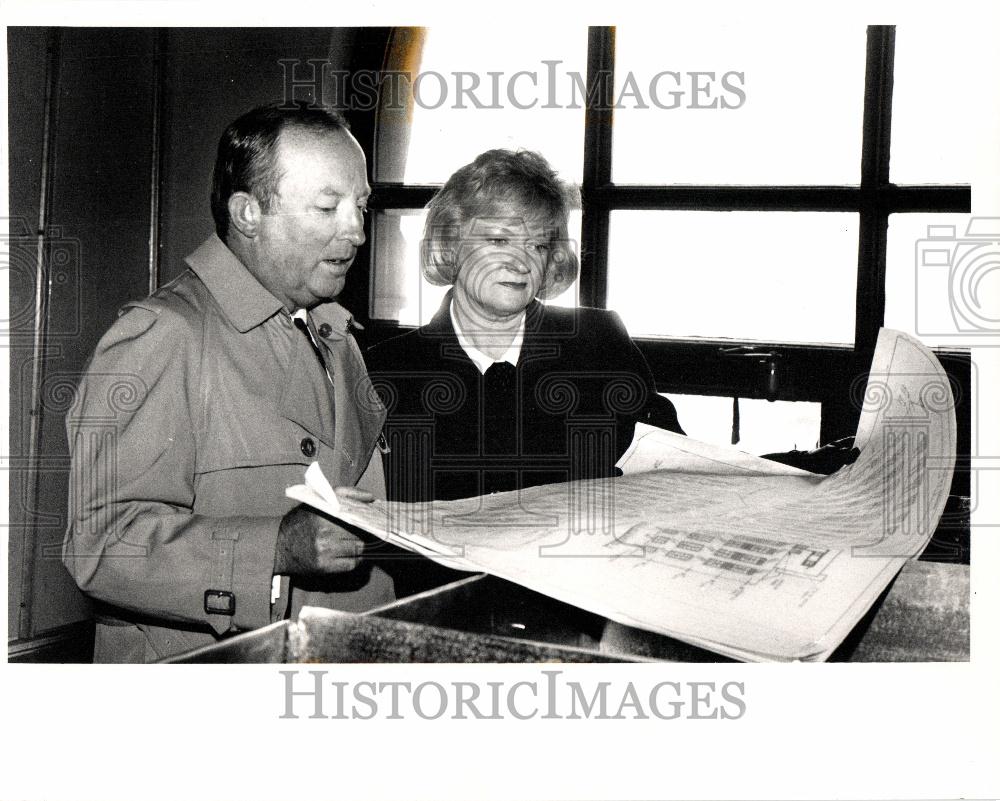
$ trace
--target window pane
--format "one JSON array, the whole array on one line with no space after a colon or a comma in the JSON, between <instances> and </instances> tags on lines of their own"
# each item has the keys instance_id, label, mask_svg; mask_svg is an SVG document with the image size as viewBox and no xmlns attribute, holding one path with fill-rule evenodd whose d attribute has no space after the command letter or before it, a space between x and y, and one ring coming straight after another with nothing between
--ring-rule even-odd
<instances>
[{"instance_id":1,"label":"window pane","mask_svg":"<svg viewBox=\"0 0 1000 801\"><path fill-rule=\"evenodd\" d=\"M469 28L423 28L424 41L417 64L410 65L413 75L406 114L381 112L376 164L376 181L442 184L452 172L489 148L531 149L541 153L564 179L578 184L582 178L584 115L583 90L574 93L579 102L572 103L574 78L585 82L587 34L586 26L535 27L519 23L509 28L490 20L489 29L470 36Z\"/></svg>"},{"instance_id":2,"label":"window pane","mask_svg":"<svg viewBox=\"0 0 1000 801\"><path fill-rule=\"evenodd\" d=\"M758 455L793 450L808 450L817 446L819 437L821 404L809 402L793 402L740 399L740 443L731 446L733 398L670 393L666 395L675 405L682 428L692 438Z\"/></svg>"},{"instance_id":3,"label":"window pane","mask_svg":"<svg viewBox=\"0 0 1000 801\"><path fill-rule=\"evenodd\" d=\"M426 211L422 210L387 210L376 212L373 222L373 260L375 264L371 313L374 319L396 320L401 324L419 326L428 322L438 307L448 287L433 286L423 278L419 266L419 251Z\"/></svg>"},{"instance_id":4,"label":"window pane","mask_svg":"<svg viewBox=\"0 0 1000 801\"><path fill-rule=\"evenodd\" d=\"M989 25L975 25L961 15L952 19L942 15L931 24L904 24L897 27L894 78L890 172L892 181L902 183L973 183L985 164L996 164L996 152L1000 138L1000 95L997 91L997 80L1000 75L1000 50L997 46L998 19Z\"/></svg>"},{"instance_id":5,"label":"window pane","mask_svg":"<svg viewBox=\"0 0 1000 801\"><path fill-rule=\"evenodd\" d=\"M432 285L423 278L419 264L420 243L426 214L425 210L384 210L375 213L373 221L373 285L371 315L374 319L398 321L402 325L420 326L427 323L437 310L448 288ZM575 306L578 302L578 282L558 297L547 302L554 306ZM575 243L579 242L581 212L573 211L569 219L569 232Z\"/></svg>"},{"instance_id":6,"label":"window pane","mask_svg":"<svg viewBox=\"0 0 1000 801\"><path fill-rule=\"evenodd\" d=\"M967 347L995 344L1000 325L1000 239L1000 218L979 218L964 214L908 214L890 216L888 233L885 326L916 334L924 344L934 347Z\"/></svg>"},{"instance_id":7,"label":"window pane","mask_svg":"<svg viewBox=\"0 0 1000 801\"><path fill-rule=\"evenodd\" d=\"M858 184L860 173L866 33L863 26L838 27L824 24L821 36L814 30L705 26L620 26L616 34L616 54L613 179L616 183L657 184ZM630 75L634 80L634 91L627 84ZM639 107L636 91L647 108Z\"/></svg>"},{"instance_id":8,"label":"window pane","mask_svg":"<svg viewBox=\"0 0 1000 801\"><path fill-rule=\"evenodd\" d=\"M612 211L610 227L608 306L621 314L633 336L706 337L781 342L853 343L858 240L858 215L851 213L797 213Z\"/></svg>"}]
</instances>

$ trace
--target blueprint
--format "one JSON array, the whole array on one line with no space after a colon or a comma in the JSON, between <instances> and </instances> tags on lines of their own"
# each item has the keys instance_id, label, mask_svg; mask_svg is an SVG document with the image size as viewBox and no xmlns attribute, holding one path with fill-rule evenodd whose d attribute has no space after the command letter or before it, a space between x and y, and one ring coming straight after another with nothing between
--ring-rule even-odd
<instances>
[{"instance_id":1,"label":"blueprint","mask_svg":"<svg viewBox=\"0 0 1000 801\"><path fill-rule=\"evenodd\" d=\"M330 501L331 492L307 474L307 484L289 489L289 495L408 549L459 569L486 571L626 625L664 634L738 659L776 661L825 659L840 643L908 559L920 554L932 535L947 498L955 462L956 427L952 389L936 357L910 335L882 329L869 376L854 388L862 410L856 438L858 461L829 476L821 476L647 427L639 427L633 445L619 463L626 474L617 478L557 484L455 501L413 504Z\"/></svg>"}]
</instances>

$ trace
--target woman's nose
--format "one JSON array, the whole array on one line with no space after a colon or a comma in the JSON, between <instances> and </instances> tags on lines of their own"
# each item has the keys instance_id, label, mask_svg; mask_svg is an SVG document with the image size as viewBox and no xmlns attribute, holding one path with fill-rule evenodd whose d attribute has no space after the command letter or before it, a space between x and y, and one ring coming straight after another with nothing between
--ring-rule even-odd
<instances>
[{"instance_id":1,"label":"woman's nose","mask_svg":"<svg viewBox=\"0 0 1000 801\"><path fill-rule=\"evenodd\" d=\"M522 250L517 249L507 255L504 262L507 268L519 273L524 273L529 272L531 268L528 259L528 254Z\"/></svg>"}]
</instances>

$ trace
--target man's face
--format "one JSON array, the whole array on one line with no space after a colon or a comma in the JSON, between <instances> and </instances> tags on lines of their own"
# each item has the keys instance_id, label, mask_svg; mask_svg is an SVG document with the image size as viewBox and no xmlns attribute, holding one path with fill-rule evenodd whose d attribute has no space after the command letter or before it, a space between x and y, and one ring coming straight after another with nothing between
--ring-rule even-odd
<instances>
[{"instance_id":1,"label":"man's face","mask_svg":"<svg viewBox=\"0 0 1000 801\"><path fill-rule=\"evenodd\" d=\"M366 163L359 145L347 131L318 132L293 128L282 130L277 143L278 192L269 211L263 214L254 244L255 255L262 282L288 309L309 308L337 297L341 292L358 247L364 243L363 220L370 189L366 176Z\"/></svg>"},{"instance_id":2,"label":"man's face","mask_svg":"<svg viewBox=\"0 0 1000 801\"><path fill-rule=\"evenodd\" d=\"M467 305L467 310L489 319L505 319L521 313L537 295L542 286L551 245L552 229L543 223L523 216L523 210L500 207L497 216L481 217L466 224L458 254L459 271L455 283L455 298L458 303Z\"/></svg>"}]
</instances>

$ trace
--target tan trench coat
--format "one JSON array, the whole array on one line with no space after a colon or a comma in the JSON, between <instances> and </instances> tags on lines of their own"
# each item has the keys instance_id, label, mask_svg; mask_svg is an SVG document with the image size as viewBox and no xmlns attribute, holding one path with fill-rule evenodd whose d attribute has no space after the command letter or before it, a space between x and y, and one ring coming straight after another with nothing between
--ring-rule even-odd
<instances>
[{"instance_id":1,"label":"tan trench coat","mask_svg":"<svg viewBox=\"0 0 1000 801\"><path fill-rule=\"evenodd\" d=\"M95 661L150 661L208 644L227 634L259 627L308 603L357 612L393 600L393 582L382 569L369 563L350 574L292 588L284 578L281 595L272 610L271 585L279 519L294 504L283 495L286 487L301 482L306 465L316 459L334 486L356 485L384 498L384 481L376 444L386 413L371 388L346 309L332 302L310 312L335 382L332 388L303 332L295 328L279 301L260 285L215 235L187 259L190 269L146 300L128 304L97 346L66 423L71 453L70 519L62 559L82 590L100 602Z\"/></svg>"}]
</instances>

